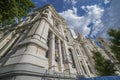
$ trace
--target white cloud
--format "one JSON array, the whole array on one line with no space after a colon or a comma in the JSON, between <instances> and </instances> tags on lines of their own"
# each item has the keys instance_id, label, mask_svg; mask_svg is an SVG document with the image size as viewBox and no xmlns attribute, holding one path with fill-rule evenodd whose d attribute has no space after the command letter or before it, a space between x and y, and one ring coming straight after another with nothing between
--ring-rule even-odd
<instances>
[{"instance_id":1,"label":"white cloud","mask_svg":"<svg viewBox=\"0 0 120 80\"><path fill-rule=\"evenodd\" d=\"M93 30L95 31L93 31L94 35L97 34L98 30L99 32L100 30L103 26L101 19L102 15L103 15L104 9L103 9L96 5L90 5L92 6L87 5L89 6L82 6L81 8L85 11L86 11L87 14L84 16L78 16L77 13L77 8L73 7L72 9L69 9L60 13L59 14L64 17L68 25L68 27L74 29L76 33L82 32L81 33L85 36L87 36L89 33L91 29L87 26L91 23L95 23L94 24Z\"/></svg>"},{"instance_id":2,"label":"white cloud","mask_svg":"<svg viewBox=\"0 0 120 80\"><path fill-rule=\"evenodd\" d=\"M73 7L73 10L74 14L77 14L77 8Z\"/></svg>"},{"instance_id":3,"label":"white cloud","mask_svg":"<svg viewBox=\"0 0 120 80\"><path fill-rule=\"evenodd\" d=\"M101 20L102 15L103 16L104 9L103 9L96 5L91 5L93 6L85 6L84 8L86 12L87 10L88 15L87 16L88 19L90 19L90 22L94 24L93 27L92 31L91 36L95 36L100 32L102 31L104 26L103 25L103 24Z\"/></svg>"},{"instance_id":4,"label":"white cloud","mask_svg":"<svg viewBox=\"0 0 120 80\"><path fill-rule=\"evenodd\" d=\"M72 3L72 5L75 5L77 2L77 0L64 0L64 2L70 4L68 3Z\"/></svg>"},{"instance_id":5,"label":"white cloud","mask_svg":"<svg viewBox=\"0 0 120 80\"><path fill-rule=\"evenodd\" d=\"M106 4L110 3L110 0L104 0L104 4Z\"/></svg>"},{"instance_id":6,"label":"white cloud","mask_svg":"<svg viewBox=\"0 0 120 80\"><path fill-rule=\"evenodd\" d=\"M87 35L89 31L89 27L88 29L87 25L85 21L86 21L86 18L82 16L78 16L76 13L76 11L75 6L73 9L69 9L66 11L61 12L63 13L59 13L60 15L64 17L68 25L68 27L73 29L77 32L81 32L85 34L86 35ZM90 21L88 20L87 20L88 22ZM79 31L76 31L77 30Z\"/></svg>"},{"instance_id":7,"label":"white cloud","mask_svg":"<svg viewBox=\"0 0 120 80\"><path fill-rule=\"evenodd\" d=\"M82 6L82 9L86 11L87 12L87 16L93 21L91 22L95 22L95 21L100 19L103 14L104 11L105 10L96 5L92 5L90 6Z\"/></svg>"}]
</instances>

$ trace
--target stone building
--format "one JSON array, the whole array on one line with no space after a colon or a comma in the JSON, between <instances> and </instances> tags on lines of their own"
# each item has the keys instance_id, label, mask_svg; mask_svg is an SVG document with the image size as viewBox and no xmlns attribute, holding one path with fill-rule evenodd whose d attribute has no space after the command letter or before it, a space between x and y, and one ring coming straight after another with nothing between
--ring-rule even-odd
<instances>
[{"instance_id":1,"label":"stone building","mask_svg":"<svg viewBox=\"0 0 120 80\"><path fill-rule=\"evenodd\" d=\"M111 52L110 45L112 45L111 41L101 38L103 37L98 37L97 40L101 46L101 48L103 52L102 53L104 54L102 54L106 59L110 60L114 63L117 63L117 59L115 57L114 53ZM117 70L116 72L119 76L120 74L120 65L116 64L115 66Z\"/></svg>"},{"instance_id":2,"label":"stone building","mask_svg":"<svg viewBox=\"0 0 120 80\"><path fill-rule=\"evenodd\" d=\"M73 37L65 22L63 18L57 14L57 13L51 5L47 5L39 9L36 9L34 13L30 14L25 20L12 27L8 27L7 29L3 30L1 30L0 35L0 80L39 80L45 78L51 79L55 78L66 79L75 79L77 75L82 76L88 77L92 77L96 76L96 73L94 68L94 64L91 55L92 57L92 52L90 51L97 50L97 47L92 40L88 39L86 39L79 33L77 38L75 40Z\"/></svg>"},{"instance_id":3,"label":"stone building","mask_svg":"<svg viewBox=\"0 0 120 80\"><path fill-rule=\"evenodd\" d=\"M98 37L97 40L101 46L101 47L105 52L106 54L109 58L110 59L113 61L115 60L115 56L114 55L111 51L110 46L112 43L111 42L100 37Z\"/></svg>"}]
</instances>

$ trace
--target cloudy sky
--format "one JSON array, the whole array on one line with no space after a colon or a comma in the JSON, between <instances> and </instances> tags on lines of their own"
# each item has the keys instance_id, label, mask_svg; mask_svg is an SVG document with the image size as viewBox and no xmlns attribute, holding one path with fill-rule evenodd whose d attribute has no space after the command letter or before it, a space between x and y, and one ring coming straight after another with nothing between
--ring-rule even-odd
<instances>
[{"instance_id":1,"label":"cloudy sky","mask_svg":"<svg viewBox=\"0 0 120 80\"><path fill-rule=\"evenodd\" d=\"M69 28L75 31L75 33L79 33L79 32L83 34L85 37L89 37L94 39L99 36L101 36L105 38L109 37L106 35L106 31L110 28L116 28L120 27L119 22L120 24L120 0L31 0L36 6L37 7L41 7L45 5L46 4L52 4L58 13L65 19L67 24Z\"/></svg>"}]
</instances>

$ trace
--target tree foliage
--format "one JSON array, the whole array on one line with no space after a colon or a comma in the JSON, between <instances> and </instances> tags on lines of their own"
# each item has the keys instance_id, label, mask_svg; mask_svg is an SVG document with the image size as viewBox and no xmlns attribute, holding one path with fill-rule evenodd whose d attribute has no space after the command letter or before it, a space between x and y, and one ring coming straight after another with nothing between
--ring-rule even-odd
<instances>
[{"instance_id":1,"label":"tree foliage","mask_svg":"<svg viewBox=\"0 0 120 80\"><path fill-rule=\"evenodd\" d=\"M97 70L98 74L98 75L102 76L115 75L115 70L116 72L114 65L110 60L106 60L101 54L100 52L93 51L93 58L95 62L95 69Z\"/></svg>"},{"instance_id":2,"label":"tree foliage","mask_svg":"<svg viewBox=\"0 0 120 80\"><path fill-rule=\"evenodd\" d=\"M118 60L118 64L120 64L120 29L116 30L114 29L110 29L109 31L108 29L108 34L111 38L110 39L112 43L111 47L110 45L111 50L114 54L117 60Z\"/></svg>"},{"instance_id":3,"label":"tree foliage","mask_svg":"<svg viewBox=\"0 0 120 80\"><path fill-rule=\"evenodd\" d=\"M26 16L29 11L33 8L35 7L30 0L0 0L0 24L3 26L8 25L12 23L13 23L14 19L14 18L18 18L19 19L24 16Z\"/></svg>"}]
</instances>

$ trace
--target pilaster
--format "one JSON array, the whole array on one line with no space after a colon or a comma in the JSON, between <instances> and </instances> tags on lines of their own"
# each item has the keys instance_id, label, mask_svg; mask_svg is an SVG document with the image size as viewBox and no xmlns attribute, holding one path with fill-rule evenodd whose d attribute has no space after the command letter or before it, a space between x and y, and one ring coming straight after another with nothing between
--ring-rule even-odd
<instances>
[{"instance_id":1,"label":"pilaster","mask_svg":"<svg viewBox=\"0 0 120 80\"><path fill-rule=\"evenodd\" d=\"M55 66L55 36L51 31L50 35L49 48L49 68L53 70Z\"/></svg>"},{"instance_id":2,"label":"pilaster","mask_svg":"<svg viewBox=\"0 0 120 80\"><path fill-rule=\"evenodd\" d=\"M63 61L61 48L61 42L59 38L58 40L58 47L59 51L60 63L60 70L62 73L64 68L63 65Z\"/></svg>"},{"instance_id":3,"label":"pilaster","mask_svg":"<svg viewBox=\"0 0 120 80\"><path fill-rule=\"evenodd\" d=\"M63 41L65 52L65 56L67 61L68 69L70 73L72 72L71 69L72 68L70 62L69 64L70 60L68 50L67 42L65 40Z\"/></svg>"},{"instance_id":4,"label":"pilaster","mask_svg":"<svg viewBox=\"0 0 120 80\"><path fill-rule=\"evenodd\" d=\"M77 54L75 50L75 48L73 48L72 52L74 59L76 67L76 70L79 75L81 73L79 61Z\"/></svg>"}]
</instances>

